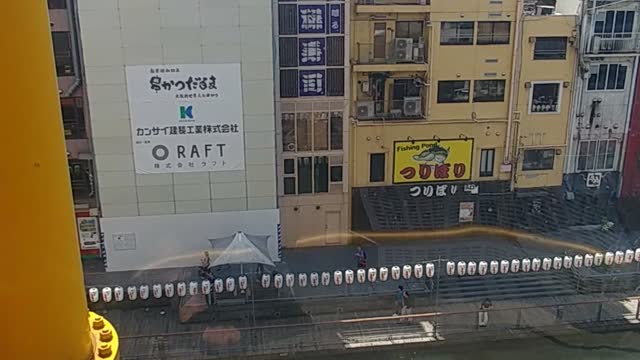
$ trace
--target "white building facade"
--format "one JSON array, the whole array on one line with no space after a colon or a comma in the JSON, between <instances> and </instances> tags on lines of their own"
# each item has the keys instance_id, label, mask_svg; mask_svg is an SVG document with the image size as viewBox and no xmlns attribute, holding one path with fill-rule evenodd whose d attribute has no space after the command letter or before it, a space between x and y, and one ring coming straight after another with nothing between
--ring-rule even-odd
<instances>
[{"instance_id":1,"label":"white building facade","mask_svg":"<svg viewBox=\"0 0 640 360\"><path fill-rule=\"evenodd\" d=\"M92 117L92 129L103 241L107 270L125 270L154 267L195 266L202 252L209 247L208 239L227 236L241 230L251 234L271 236L270 251L273 258L279 254L279 213L277 209L272 32L272 3L262 0L77 0L89 110Z\"/></svg>"},{"instance_id":2,"label":"white building facade","mask_svg":"<svg viewBox=\"0 0 640 360\"><path fill-rule=\"evenodd\" d=\"M580 55L574 92L568 155L565 165L565 185L571 196L585 194L602 199L601 205L605 205L606 201L617 196L620 185L620 174L624 163L632 103L636 85L635 81L640 50L640 1L582 0L580 12L581 33L576 35L580 43Z\"/></svg>"}]
</instances>

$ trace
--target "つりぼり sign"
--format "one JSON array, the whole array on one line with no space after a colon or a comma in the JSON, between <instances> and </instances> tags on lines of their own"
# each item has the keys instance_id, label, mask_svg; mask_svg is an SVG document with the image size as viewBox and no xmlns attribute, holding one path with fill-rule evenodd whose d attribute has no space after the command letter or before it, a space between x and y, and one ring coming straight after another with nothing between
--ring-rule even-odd
<instances>
[{"instance_id":1,"label":"\u3064\u308a\u307c\u308a sign","mask_svg":"<svg viewBox=\"0 0 640 360\"><path fill-rule=\"evenodd\" d=\"M416 183L420 182L470 180L471 175L473 148L473 139L454 139L450 140L421 140L399 141L394 142L393 183Z\"/></svg>"}]
</instances>

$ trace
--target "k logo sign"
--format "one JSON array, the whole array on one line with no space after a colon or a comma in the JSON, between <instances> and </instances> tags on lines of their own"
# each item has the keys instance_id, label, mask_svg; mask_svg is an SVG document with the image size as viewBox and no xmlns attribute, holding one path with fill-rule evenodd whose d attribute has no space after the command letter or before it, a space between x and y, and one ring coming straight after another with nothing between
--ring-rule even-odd
<instances>
[{"instance_id":1,"label":"k logo sign","mask_svg":"<svg viewBox=\"0 0 640 360\"><path fill-rule=\"evenodd\" d=\"M193 106L189 105L187 106L180 106L179 111L180 109L180 121L188 121L193 120L193 115L192 110L193 112Z\"/></svg>"}]
</instances>

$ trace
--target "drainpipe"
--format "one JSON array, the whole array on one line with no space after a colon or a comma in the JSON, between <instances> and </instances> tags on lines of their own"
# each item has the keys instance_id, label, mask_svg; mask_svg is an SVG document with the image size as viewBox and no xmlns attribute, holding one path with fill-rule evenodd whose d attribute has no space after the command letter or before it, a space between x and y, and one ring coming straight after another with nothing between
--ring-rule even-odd
<instances>
[{"instance_id":1,"label":"drainpipe","mask_svg":"<svg viewBox=\"0 0 640 360\"><path fill-rule=\"evenodd\" d=\"M518 17L514 37L514 46L512 59L512 63L510 87L510 93L508 110L507 129L507 136L505 144L504 159L504 163L507 164L511 163L511 149L513 141L513 114L518 94L519 82L519 76L521 56L521 36L524 18L523 9L523 0L517 0L517 11L516 13ZM513 171L513 164L511 171Z\"/></svg>"},{"instance_id":2,"label":"drainpipe","mask_svg":"<svg viewBox=\"0 0 640 360\"><path fill-rule=\"evenodd\" d=\"M67 14L69 23L71 39L71 46L72 64L74 72L74 81L68 89L63 93L63 97L70 97L76 89L80 86L82 82L80 61L79 56L79 47L77 19L74 0L66 0Z\"/></svg>"}]
</instances>

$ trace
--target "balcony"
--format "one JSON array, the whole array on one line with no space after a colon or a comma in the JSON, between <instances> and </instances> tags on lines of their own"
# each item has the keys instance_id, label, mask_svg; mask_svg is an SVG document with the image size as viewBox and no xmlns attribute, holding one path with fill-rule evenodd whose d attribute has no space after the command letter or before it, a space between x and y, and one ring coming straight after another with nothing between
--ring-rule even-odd
<instances>
[{"instance_id":1,"label":"balcony","mask_svg":"<svg viewBox=\"0 0 640 360\"><path fill-rule=\"evenodd\" d=\"M640 52L640 33L611 33L607 34L594 34L589 45L589 53L596 54L636 53Z\"/></svg>"},{"instance_id":2,"label":"balcony","mask_svg":"<svg viewBox=\"0 0 640 360\"><path fill-rule=\"evenodd\" d=\"M390 13L422 13L430 11L430 0L356 0L356 13L361 14Z\"/></svg>"},{"instance_id":3,"label":"balcony","mask_svg":"<svg viewBox=\"0 0 640 360\"><path fill-rule=\"evenodd\" d=\"M408 38L397 38L387 44L359 43L356 44L356 52L354 62L354 71L359 72L384 71L427 71L426 50L425 42L423 38L416 39Z\"/></svg>"},{"instance_id":4,"label":"balcony","mask_svg":"<svg viewBox=\"0 0 640 360\"><path fill-rule=\"evenodd\" d=\"M420 120L425 118L425 109L423 96L408 97L398 100L383 101L367 100L358 100L356 106L356 119L361 120L383 120L387 121L402 120Z\"/></svg>"}]
</instances>

